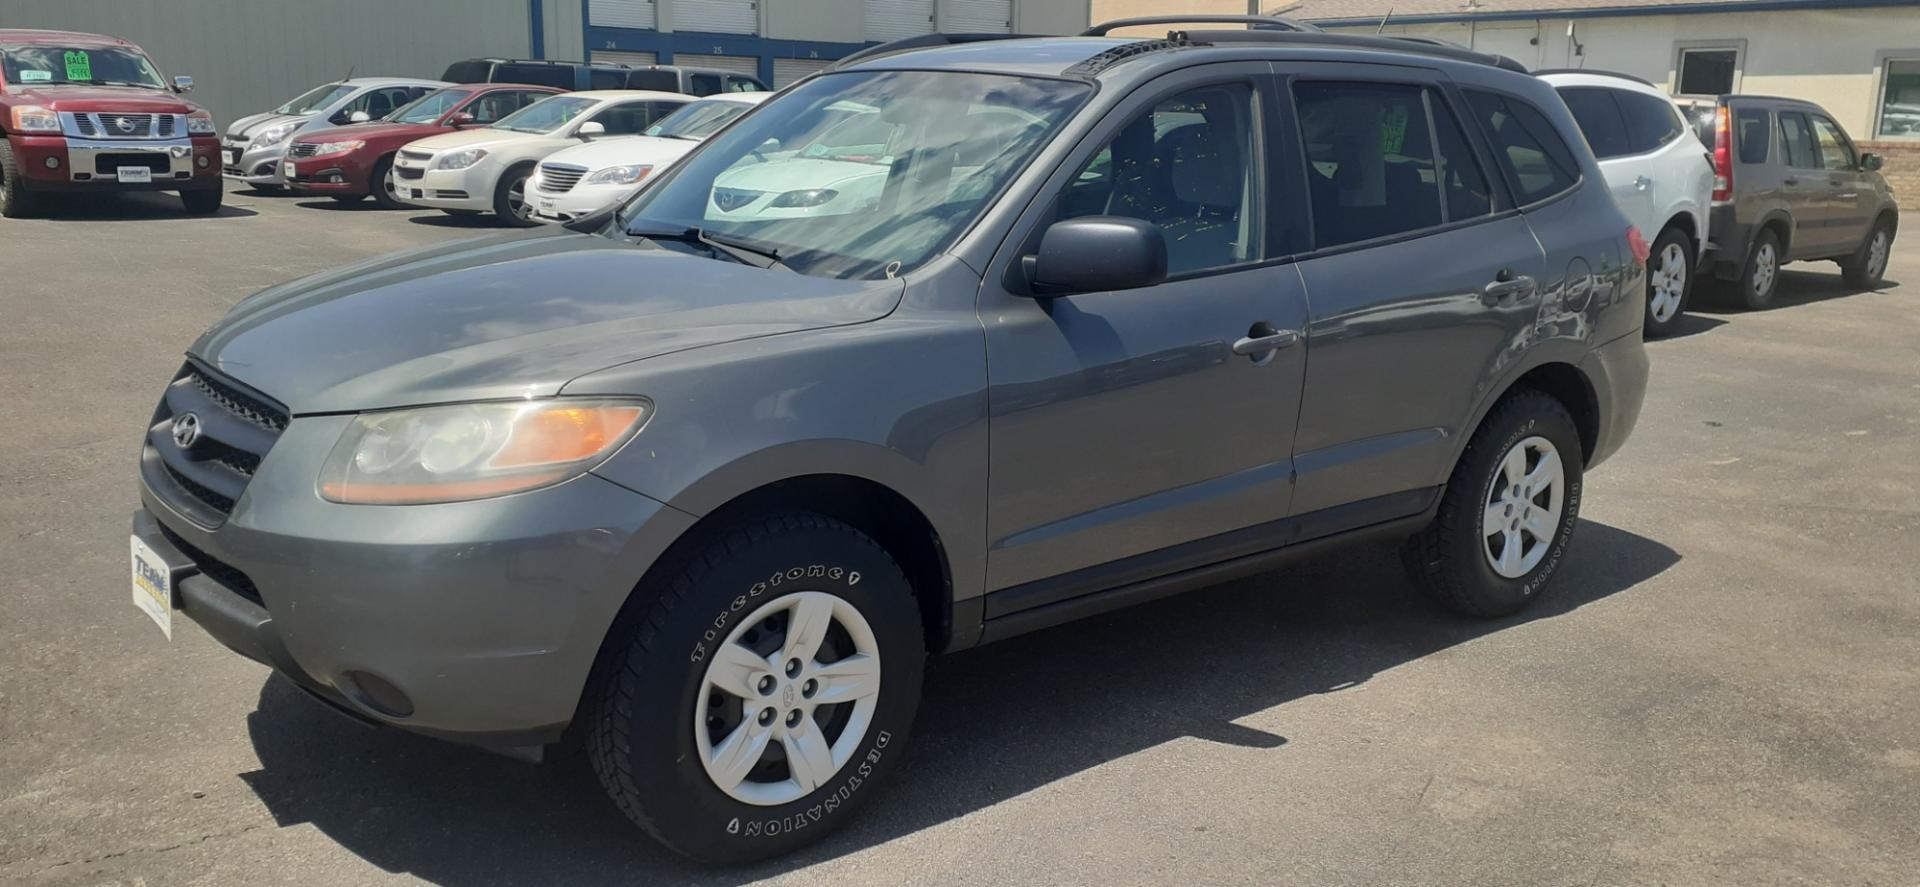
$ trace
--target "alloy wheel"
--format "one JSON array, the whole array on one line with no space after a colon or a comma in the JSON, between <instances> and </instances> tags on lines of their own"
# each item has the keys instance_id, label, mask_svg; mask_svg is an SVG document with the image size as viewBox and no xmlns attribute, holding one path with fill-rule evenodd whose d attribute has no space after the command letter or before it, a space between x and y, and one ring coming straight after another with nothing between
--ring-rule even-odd
<instances>
[{"instance_id":1,"label":"alloy wheel","mask_svg":"<svg viewBox=\"0 0 1920 887\"><path fill-rule=\"evenodd\" d=\"M740 622L711 655L695 701L693 727L701 763L716 787L736 800L765 807L802 799L832 778L855 753L872 722L882 676L877 639L867 621L852 604L830 593L806 590L765 603Z\"/></svg>"},{"instance_id":2,"label":"alloy wheel","mask_svg":"<svg viewBox=\"0 0 1920 887\"><path fill-rule=\"evenodd\" d=\"M1680 243L1668 243L1659 257L1659 265L1652 278L1652 297L1649 305L1653 319L1663 324L1678 313L1686 290L1687 266L1685 252Z\"/></svg>"},{"instance_id":3,"label":"alloy wheel","mask_svg":"<svg viewBox=\"0 0 1920 887\"><path fill-rule=\"evenodd\" d=\"M1777 255L1772 243L1763 243L1756 249L1754 270L1752 276L1753 293L1763 296L1771 292L1777 271Z\"/></svg>"},{"instance_id":4,"label":"alloy wheel","mask_svg":"<svg viewBox=\"0 0 1920 887\"><path fill-rule=\"evenodd\" d=\"M523 176L516 180L509 188L507 198L509 207L514 217L523 220L530 217L530 207L525 198L525 193L528 177Z\"/></svg>"},{"instance_id":5,"label":"alloy wheel","mask_svg":"<svg viewBox=\"0 0 1920 887\"><path fill-rule=\"evenodd\" d=\"M1883 228L1875 231L1868 248L1867 277L1874 280L1879 279L1884 273L1888 261L1890 250L1890 239L1887 231Z\"/></svg>"},{"instance_id":6,"label":"alloy wheel","mask_svg":"<svg viewBox=\"0 0 1920 887\"><path fill-rule=\"evenodd\" d=\"M1550 550L1563 513L1567 474L1554 445L1547 438L1535 435L1519 441L1506 453L1489 487L1484 508L1482 531L1484 552L1493 571L1504 578L1518 579L1536 568Z\"/></svg>"}]
</instances>

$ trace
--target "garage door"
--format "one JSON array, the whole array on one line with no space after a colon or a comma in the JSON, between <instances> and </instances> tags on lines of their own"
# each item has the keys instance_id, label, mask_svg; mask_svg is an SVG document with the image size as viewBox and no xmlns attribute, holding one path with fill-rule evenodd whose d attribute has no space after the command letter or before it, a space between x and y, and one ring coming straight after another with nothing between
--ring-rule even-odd
<instances>
[{"instance_id":1,"label":"garage door","mask_svg":"<svg viewBox=\"0 0 1920 887\"><path fill-rule=\"evenodd\" d=\"M864 34L866 40L883 42L907 38L934 31L934 0L864 0Z\"/></svg>"},{"instance_id":2,"label":"garage door","mask_svg":"<svg viewBox=\"0 0 1920 887\"><path fill-rule=\"evenodd\" d=\"M654 29L656 25L655 5L653 0L589 0L588 11L589 24L594 26L642 29Z\"/></svg>"},{"instance_id":3,"label":"garage door","mask_svg":"<svg viewBox=\"0 0 1920 887\"><path fill-rule=\"evenodd\" d=\"M944 16L940 24L941 30L950 33L1011 33L1011 0L947 0Z\"/></svg>"},{"instance_id":4,"label":"garage door","mask_svg":"<svg viewBox=\"0 0 1920 887\"><path fill-rule=\"evenodd\" d=\"M759 59L755 57L747 57L724 55L685 53L679 53L674 56L673 64L689 67L717 69L759 78Z\"/></svg>"},{"instance_id":5,"label":"garage door","mask_svg":"<svg viewBox=\"0 0 1920 887\"><path fill-rule=\"evenodd\" d=\"M590 61L595 62L643 66L655 64L657 60L656 54L652 52L637 52L602 50L593 50L590 54Z\"/></svg>"},{"instance_id":6,"label":"garage door","mask_svg":"<svg viewBox=\"0 0 1920 887\"><path fill-rule=\"evenodd\" d=\"M758 5L756 0L677 0L673 5L672 27L677 31L690 32L750 34L758 32Z\"/></svg>"},{"instance_id":7,"label":"garage door","mask_svg":"<svg viewBox=\"0 0 1920 887\"><path fill-rule=\"evenodd\" d=\"M772 85L774 89L779 89L831 64L831 60L811 59L774 59L774 81Z\"/></svg>"}]
</instances>

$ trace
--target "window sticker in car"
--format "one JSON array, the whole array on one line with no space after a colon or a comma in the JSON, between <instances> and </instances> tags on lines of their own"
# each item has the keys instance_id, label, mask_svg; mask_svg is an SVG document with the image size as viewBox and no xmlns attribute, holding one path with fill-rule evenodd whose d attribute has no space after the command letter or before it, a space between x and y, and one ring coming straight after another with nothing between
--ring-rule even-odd
<instances>
[{"instance_id":1,"label":"window sticker in car","mask_svg":"<svg viewBox=\"0 0 1920 887\"><path fill-rule=\"evenodd\" d=\"M1390 103L1383 106L1381 124L1381 152L1386 155L1397 155L1402 154L1409 117L1408 105L1400 103Z\"/></svg>"},{"instance_id":2,"label":"window sticker in car","mask_svg":"<svg viewBox=\"0 0 1920 887\"><path fill-rule=\"evenodd\" d=\"M66 71L66 78L71 81L88 81L93 79L91 72L90 58L87 52L78 50L64 52L64 63Z\"/></svg>"},{"instance_id":3,"label":"window sticker in car","mask_svg":"<svg viewBox=\"0 0 1920 887\"><path fill-rule=\"evenodd\" d=\"M18 72L19 76L19 81L23 83L30 82L44 82L52 80L52 72L43 70L39 70L23 69Z\"/></svg>"}]
</instances>

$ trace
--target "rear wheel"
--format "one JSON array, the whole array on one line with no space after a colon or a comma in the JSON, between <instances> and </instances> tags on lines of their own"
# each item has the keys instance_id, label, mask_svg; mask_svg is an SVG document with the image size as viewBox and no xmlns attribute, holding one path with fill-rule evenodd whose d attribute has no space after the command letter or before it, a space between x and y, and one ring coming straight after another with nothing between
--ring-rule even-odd
<instances>
[{"instance_id":1,"label":"rear wheel","mask_svg":"<svg viewBox=\"0 0 1920 887\"><path fill-rule=\"evenodd\" d=\"M508 170L502 177L496 188L494 199L494 210L501 220L512 225L527 227L538 224L531 219L531 208L526 198L527 184L534 169L530 165Z\"/></svg>"},{"instance_id":2,"label":"rear wheel","mask_svg":"<svg viewBox=\"0 0 1920 887\"><path fill-rule=\"evenodd\" d=\"M396 209L403 208L407 205L399 199L391 173L393 160L390 155L377 160L371 171L370 193L377 206L382 209Z\"/></svg>"},{"instance_id":3,"label":"rear wheel","mask_svg":"<svg viewBox=\"0 0 1920 887\"><path fill-rule=\"evenodd\" d=\"M36 196L25 188L25 179L19 172L11 145L0 139L0 215L9 218L21 218L33 216L38 209Z\"/></svg>"},{"instance_id":4,"label":"rear wheel","mask_svg":"<svg viewBox=\"0 0 1920 887\"><path fill-rule=\"evenodd\" d=\"M1844 278L1849 285L1865 289L1877 288L1881 284L1889 260L1893 234L1892 224L1883 219L1877 223L1857 251L1840 262Z\"/></svg>"},{"instance_id":5,"label":"rear wheel","mask_svg":"<svg viewBox=\"0 0 1920 887\"><path fill-rule=\"evenodd\" d=\"M1671 227L1663 231L1653 247L1648 274L1645 334L1648 338L1661 337L1670 334L1683 314L1693 280L1694 252L1690 238L1681 230Z\"/></svg>"},{"instance_id":6,"label":"rear wheel","mask_svg":"<svg viewBox=\"0 0 1920 887\"><path fill-rule=\"evenodd\" d=\"M224 187L216 187L208 189L180 192L180 198L187 213L206 215L218 212L223 207Z\"/></svg>"},{"instance_id":7,"label":"rear wheel","mask_svg":"<svg viewBox=\"0 0 1920 887\"><path fill-rule=\"evenodd\" d=\"M1759 310L1770 306L1774 300L1780 267L1783 257L1779 239L1772 229L1763 229L1755 238L1749 252L1748 258L1739 282L1738 299L1741 306L1751 310Z\"/></svg>"}]
</instances>

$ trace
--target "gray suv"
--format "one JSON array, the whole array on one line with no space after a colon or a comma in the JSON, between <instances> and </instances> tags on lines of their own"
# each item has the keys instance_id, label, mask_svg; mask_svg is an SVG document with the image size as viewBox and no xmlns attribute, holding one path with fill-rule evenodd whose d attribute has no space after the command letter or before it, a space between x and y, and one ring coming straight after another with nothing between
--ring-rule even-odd
<instances>
[{"instance_id":1,"label":"gray suv","mask_svg":"<svg viewBox=\"0 0 1920 887\"><path fill-rule=\"evenodd\" d=\"M143 508L134 516L134 594L158 621L177 613L355 718L523 755L574 736L620 809L666 845L699 859L737 861L783 853L840 826L904 761L927 653L958 650L1278 566L1301 554L1364 539L1402 540L1412 581L1450 609L1487 618L1516 612L1545 591L1576 530L1584 472L1621 447L1638 417L1649 368L1643 349L1646 243L1618 211L1573 119L1552 88L1505 59L1393 39L1252 29L1141 38L1025 38L877 51L801 82L722 130L626 203L566 227L487 237L369 261L257 293L194 342L150 424L141 461Z\"/></svg>"}]
</instances>

